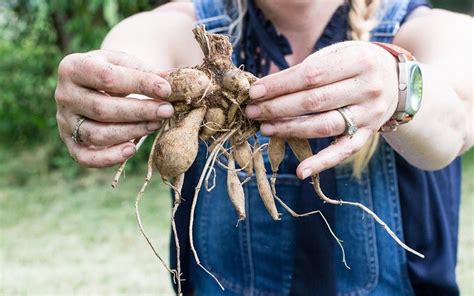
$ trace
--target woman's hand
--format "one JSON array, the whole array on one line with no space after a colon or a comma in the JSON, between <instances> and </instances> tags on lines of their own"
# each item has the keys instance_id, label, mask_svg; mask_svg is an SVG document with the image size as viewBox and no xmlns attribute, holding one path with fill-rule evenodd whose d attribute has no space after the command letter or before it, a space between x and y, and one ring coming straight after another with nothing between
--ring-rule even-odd
<instances>
[{"instance_id":1,"label":"woman's hand","mask_svg":"<svg viewBox=\"0 0 474 296\"><path fill-rule=\"evenodd\" d=\"M166 80L161 77L164 73L150 68L139 60L125 53L103 50L91 51L93 52L67 55L59 65L59 77L55 95L57 106L57 120L61 138L67 146L71 155L79 164L89 167L106 167L122 162L135 153L135 145L130 141L153 132L159 128L162 119L171 117L173 113L173 107L161 99L169 96L171 89ZM85 121L80 125L79 134L80 141L76 144L71 137L80 117L86 117ZM151 99L125 98L131 94L137 94Z\"/></svg>"},{"instance_id":2,"label":"woman's hand","mask_svg":"<svg viewBox=\"0 0 474 296\"><path fill-rule=\"evenodd\" d=\"M367 141L394 113L398 100L398 80L396 59L382 48L367 42L346 42L331 46L311 55L301 63L288 69L265 77L256 82L250 89L250 96L254 103L246 107L247 117L262 121L261 132L268 136L312 138L340 136L336 142L300 164L296 173L302 179L336 165L360 150ZM353 137L343 135L346 128L344 119L336 109L346 106L353 115L353 119L359 128Z\"/></svg>"}]
</instances>

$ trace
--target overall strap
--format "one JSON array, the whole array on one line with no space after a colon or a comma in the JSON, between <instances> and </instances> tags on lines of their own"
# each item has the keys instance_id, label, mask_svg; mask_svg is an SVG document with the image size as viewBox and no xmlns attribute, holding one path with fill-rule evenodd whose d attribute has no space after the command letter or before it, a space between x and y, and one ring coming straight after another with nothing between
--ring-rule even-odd
<instances>
[{"instance_id":1,"label":"overall strap","mask_svg":"<svg viewBox=\"0 0 474 296\"><path fill-rule=\"evenodd\" d=\"M388 43L392 43L394 37L397 33L400 27L401 23L405 18L407 13L407 9L410 3L410 0L400 0L396 1L390 0L384 0L381 4L381 8L379 14L379 19L378 24L371 33L371 41L383 42Z\"/></svg>"},{"instance_id":2,"label":"overall strap","mask_svg":"<svg viewBox=\"0 0 474 296\"><path fill-rule=\"evenodd\" d=\"M235 28L234 24L238 17L238 0L227 1L223 0L194 0L194 4L196 13L197 24L204 24L208 32L218 33L226 35L232 38L235 34Z\"/></svg>"}]
</instances>

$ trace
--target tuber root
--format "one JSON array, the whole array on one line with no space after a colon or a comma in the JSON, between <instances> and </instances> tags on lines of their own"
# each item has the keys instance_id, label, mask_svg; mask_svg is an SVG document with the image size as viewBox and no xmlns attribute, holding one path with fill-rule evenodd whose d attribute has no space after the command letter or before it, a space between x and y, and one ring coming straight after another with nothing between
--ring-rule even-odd
<instances>
[{"instance_id":1,"label":"tuber root","mask_svg":"<svg viewBox=\"0 0 474 296\"><path fill-rule=\"evenodd\" d=\"M175 178L184 173L189 169L197 156L199 144L198 145L199 130L206 111L205 107L191 110L181 121L177 123L175 127L171 128L163 133L157 141L154 157L154 164L160 173L163 179Z\"/></svg>"},{"instance_id":2,"label":"tuber root","mask_svg":"<svg viewBox=\"0 0 474 296\"><path fill-rule=\"evenodd\" d=\"M243 188L235 169L235 162L232 154L229 154L228 162L227 177L227 183L228 193L231 201L233 205L236 210L238 217L238 221L245 220L246 216L245 211L245 197Z\"/></svg>"},{"instance_id":3,"label":"tuber root","mask_svg":"<svg viewBox=\"0 0 474 296\"><path fill-rule=\"evenodd\" d=\"M200 136L202 140L206 140L218 132L221 131L225 123L226 119L226 117L222 108L215 107L213 108L209 108L206 113L203 127Z\"/></svg>"},{"instance_id":4,"label":"tuber root","mask_svg":"<svg viewBox=\"0 0 474 296\"><path fill-rule=\"evenodd\" d=\"M274 136L269 139L268 151L269 159L272 171L271 184L272 192L275 197L276 195L276 180L279 166L283 160L285 155L285 143L284 139Z\"/></svg>"},{"instance_id":5,"label":"tuber root","mask_svg":"<svg viewBox=\"0 0 474 296\"><path fill-rule=\"evenodd\" d=\"M234 157L235 160L240 167L245 170L248 176L252 176L253 174L253 166L252 153L250 144L246 141L232 147L232 153Z\"/></svg>"},{"instance_id":6,"label":"tuber root","mask_svg":"<svg viewBox=\"0 0 474 296\"><path fill-rule=\"evenodd\" d=\"M258 149L258 139L256 142L256 147L253 158L254 166L256 177L258 190L261 198L266 208L273 220L280 220L280 215L276 207L275 202L270 184L267 177L265 167L261 149Z\"/></svg>"},{"instance_id":7,"label":"tuber root","mask_svg":"<svg viewBox=\"0 0 474 296\"><path fill-rule=\"evenodd\" d=\"M196 100L201 98L205 92L210 86L211 82L207 75L203 72L197 69L181 68L169 74L166 78L170 85L172 90L171 95L166 99L171 102L186 101L187 104L193 104Z\"/></svg>"}]
</instances>

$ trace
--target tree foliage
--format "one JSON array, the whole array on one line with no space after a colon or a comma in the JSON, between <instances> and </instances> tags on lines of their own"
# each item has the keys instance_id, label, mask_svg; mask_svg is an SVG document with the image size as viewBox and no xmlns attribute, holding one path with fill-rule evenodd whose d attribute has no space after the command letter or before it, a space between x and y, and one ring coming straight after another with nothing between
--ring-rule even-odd
<instances>
[{"instance_id":1,"label":"tree foliage","mask_svg":"<svg viewBox=\"0 0 474 296\"><path fill-rule=\"evenodd\" d=\"M101 41L109 29L123 18L141 11L150 9L164 1L92 0L88 1L74 0L10 0L0 4L0 85L0 137L9 139L8 143L33 143L57 138L57 132L55 120L55 109L53 97L57 72L57 66L62 57L68 53L86 51L100 46Z\"/></svg>"}]
</instances>

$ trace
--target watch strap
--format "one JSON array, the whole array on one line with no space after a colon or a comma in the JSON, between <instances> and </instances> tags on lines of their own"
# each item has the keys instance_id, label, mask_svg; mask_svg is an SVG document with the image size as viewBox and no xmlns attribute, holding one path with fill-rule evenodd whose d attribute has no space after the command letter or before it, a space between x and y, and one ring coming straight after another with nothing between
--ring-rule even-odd
<instances>
[{"instance_id":1,"label":"watch strap","mask_svg":"<svg viewBox=\"0 0 474 296\"><path fill-rule=\"evenodd\" d=\"M387 122L380 128L379 132L391 132L396 131L399 125L404 124L409 122L413 119L413 115L397 110ZM405 63L408 61L416 61L415 57L408 51L398 46L392 44L377 42L372 43L384 49L394 56L400 63ZM403 84L401 80L400 82L401 77L399 77L399 91L402 92L406 92L406 80ZM399 105L402 98L402 93L399 93Z\"/></svg>"},{"instance_id":2,"label":"watch strap","mask_svg":"<svg viewBox=\"0 0 474 296\"><path fill-rule=\"evenodd\" d=\"M379 132L391 132L396 131L399 125L404 124L410 122L413 118L413 116L403 112L397 112L380 128Z\"/></svg>"},{"instance_id":3,"label":"watch strap","mask_svg":"<svg viewBox=\"0 0 474 296\"><path fill-rule=\"evenodd\" d=\"M374 44L381 47L386 50L390 53L395 57L401 61L399 62L405 62L401 60L400 59L400 55L404 55L408 61L414 61L416 60L412 54L408 51L400 47L393 44L384 43L380 42L373 42L373 44Z\"/></svg>"}]
</instances>

